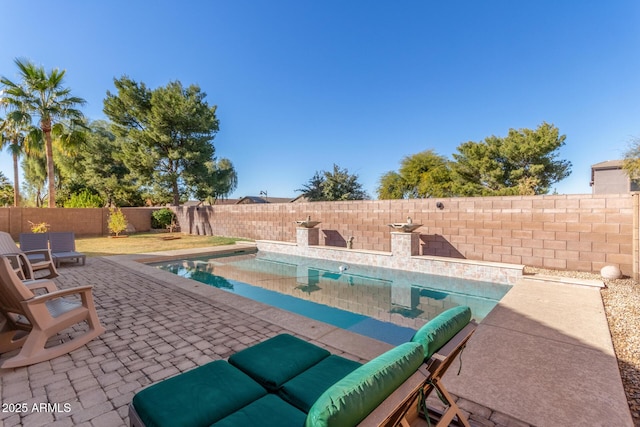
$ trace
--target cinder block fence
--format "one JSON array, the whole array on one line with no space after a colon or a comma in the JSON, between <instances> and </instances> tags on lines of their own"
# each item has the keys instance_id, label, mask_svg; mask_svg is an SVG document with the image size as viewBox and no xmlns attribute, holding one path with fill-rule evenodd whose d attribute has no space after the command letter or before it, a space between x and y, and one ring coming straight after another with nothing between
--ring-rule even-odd
<instances>
[{"instance_id":1,"label":"cinder block fence","mask_svg":"<svg viewBox=\"0 0 640 427\"><path fill-rule=\"evenodd\" d=\"M640 193L627 194L526 196L473 198L256 204L185 207L175 207L182 232L190 234L215 235L263 240L296 242L296 220L311 218L320 222L320 245L391 252L390 223L405 222L409 216L414 223L423 224L416 231L420 233L420 254L519 264L548 268L598 272L605 265L617 265L624 274L638 279L640 268ZM47 222L53 231L73 231L79 236L110 234L107 227L108 209L82 209L0 208L0 230L8 231L16 240L20 233L30 231L30 222ZM152 208L122 208L128 220L139 231L150 231Z\"/></svg>"},{"instance_id":2,"label":"cinder block fence","mask_svg":"<svg viewBox=\"0 0 640 427\"><path fill-rule=\"evenodd\" d=\"M520 264L546 268L585 271L599 271L604 265L616 265L626 274L637 278L639 252L638 248L640 203L638 194L611 194L607 195L569 195L365 201L227 205L208 207L176 207L182 231L193 234L207 234L293 242L297 239L295 221L309 217L320 222L320 245L347 247L348 241L354 249L390 251L390 232L389 223L406 221L408 217L420 224L421 254Z\"/></svg>"},{"instance_id":3,"label":"cinder block fence","mask_svg":"<svg viewBox=\"0 0 640 427\"><path fill-rule=\"evenodd\" d=\"M57 208L53 209L41 208L21 208L9 207L0 209L0 230L10 233L14 239L18 240L20 233L31 232L31 223L47 223L52 231L72 231L78 236L100 236L109 234L107 223L109 212L108 208ZM151 227L151 213L160 208L121 208L122 211L130 224L138 231L149 231Z\"/></svg>"}]
</instances>

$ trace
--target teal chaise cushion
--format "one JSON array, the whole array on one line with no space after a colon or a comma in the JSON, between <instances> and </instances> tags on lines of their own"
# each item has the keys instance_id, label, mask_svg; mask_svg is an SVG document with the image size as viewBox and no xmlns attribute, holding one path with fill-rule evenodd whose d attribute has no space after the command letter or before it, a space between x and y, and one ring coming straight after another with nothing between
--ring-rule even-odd
<instances>
[{"instance_id":1,"label":"teal chaise cushion","mask_svg":"<svg viewBox=\"0 0 640 427\"><path fill-rule=\"evenodd\" d=\"M325 391L345 376L361 366L362 364L337 355L331 355L287 382L279 389L278 394L285 400L307 413L311 407L322 394Z\"/></svg>"},{"instance_id":2,"label":"teal chaise cushion","mask_svg":"<svg viewBox=\"0 0 640 427\"><path fill-rule=\"evenodd\" d=\"M307 427L350 426L355 426L379 405L387 397L418 369L423 361L423 350L420 344L411 342L402 344L377 357L349 374L324 392L313 405L309 411L305 425Z\"/></svg>"},{"instance_id":3,"label":"teal chaise cushion","mask_svg":"<svg viewBox=\"0 0 640 427\"><path fill-rule=\"evenodd\" d=\"M137 393L133 399L133 405L139 417L147 427L203 427L208 426L236 411L267 394L266 390L241 371L224 361L214 361L153 385Z\"/></svg>"},{"instance_id":4,"label":"teal chaise cushion","mask_svg":"<svg viewBox=\"0 0 640 427\"><path fill-rule=\"evenodd\" d=\"M277 391L283 384L330 355L329 351L288 334L281 334L238 352L229 357L229 363L240 369L266 388L271 392Z\"/></svg>"},{"instance_id":5,"label":"teal chaise cushion","mask_svg":"<svg viewBox=\"0 0 640 427\"><path fill-rule=\"evenodd\" d=\"M465 306L459 306L447 310L435 317L418 330L411 339L411 342L416 342L422 345L424 353L424 359L427 360L470 322L471 318L471 311L469 307Z\"/></svg>"},{"instance_id":6,"label":"teal chaise cushion","mask_svg":"<svg viewBox=\"0 0 640 427\"><path fill-rule=\"evenodd\" d=\"M274 394L267 394L267 395L248 405L212 425L211 427L239 427L248 426L271 427L303 427L305 423L306 414L293 406L285 402Z\"/></svg>"}]
</instances>

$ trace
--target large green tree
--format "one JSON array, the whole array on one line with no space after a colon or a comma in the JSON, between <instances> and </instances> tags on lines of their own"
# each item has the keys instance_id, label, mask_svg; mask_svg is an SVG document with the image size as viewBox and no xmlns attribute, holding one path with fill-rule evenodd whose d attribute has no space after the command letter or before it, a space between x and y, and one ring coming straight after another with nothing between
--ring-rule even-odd
<instances>
[{"instance_id":1,"label":"large green tree","mask_svg":"<svg viewBox=\"0 0 640 427\"><path fill-rule=\"evenodd\" d=\"M406 156L402 161L398 172L392 171L386 173L381 177L377 191L378 199L393 199L439 197L446 197L451 196L451 175L448 160L431 150L427 150L410 156Z\"/></svg>"},{"instance_id":2,"label":"large green tree","mask_svg":"<svg viewBox=\"0 0 640 427\"><path fill-rule=\"evenodd\" d=\"M22 59L16 59L15 63L18 68L21 81L16 83L5 77L0 77L0 83L3 88L3 94L0 102L9 110L8 117L19 123L37 121L37 126L43 134L47 168L48 190L48 207L55 207L56 195L52 132L55 126L61 124L59 120L65 120L72 126L81 125L84 116L77 107L85 104L85 100L72 95L70 88L63 87L66 70L53 69L48 74L44 68ZM58 135L72 135L74 132L66 132L59 130Z\"/></svg>"},{"instance_id":3,"label":"large green tree","mask_svg":"<svg viewBox=\"0 0 640 427\"><path fill-rule=\"evenodd\" d=\"M510 129L506 137L491 136L480 142L466 142L457 147L458 153L453 154L455 161L451 165L454 177L453 188L454 193L461 196L524 195L544 194L548 193L552 185L565 178L571 173L571 162L559 159L559 150L565 143L566 136L559 134L558 128L551 124L543 123L536 129Z\"/></svg>"},{"instance_id":4,"label":"large green tree","mask_svg":"<svg viewBox=\"0 0 640 427\"><path fill-rule=\"evenodd\" d=\"M623 168L632 180L640 180L640 138L634 138L629 145L629 146L624 154Z\"/></svg>"},{"instance_id":5,"label":"large green tree","mask_svg":"<svg viewBox=\"0 0 640 427\"><path fill-rule=\"evenodd\" d=\"M221 159L208 162L206 166L208 171L207 178L195 191L196 197L200 200L208 200L211 204L215 204L215 201L220 198L226 198L237 188L238 180L237 174L233 165L229 159L221 158Z\"/></svg>"},{"instance_id":6,"label":"large green tree","mask_svg":"<svg viewBox=\"0 0 640 427\"><path fill-rule=\"evenodd\" d=\"M302 188L295 191L300 191L311 201L330 201L353 200L361 200L369 198L368 194L363 190L362 185L358 180L358 176L354 174L350 174L347 169L342 169L334 163L332 171L328 171L316 172L306 185Z\"/></svg>"},{"instance_id":7,"label":"large green tree","mask_svg":"<svg viewBox=\"0 0 640 427\"><path fill-rule=\"evenodd\" d=\"M8 206L13 201L13 197L14 193L13 187L9 181L4 174L0 171L0 206Z\"/></svg>"},{"instance_id":8,"label":"large green tree","mask_svg":"<svg viewBox=\"0 0 640 427\"><path fill-rule=\"evenodd\" d=\"M25 200L26 204L31 206L40 207L44 206L44 201L46 197L46 183L47 179L46 174L46 159L43 153L33 152L32 154L24 157L21 164L24 175L27 198Z\"/></svg>"},{"instance_id":9,"label":"large green tree","mask_svg":"<svg viewBox=\"0 0 640 427\"><path fill-rule=\"evenodd\" d=\"M19 166L18 162L20 157L24 151L26 127L24 123L20 123L8 118L4 119L0 119L0 147L4 148L6 146L11 154L13 162L14 186L13 185L14 196L13 205L17 207L20 202L19 177Z\"/></svg>"},{"instance_id":10,"label":"large green tree","mask_svg":"<svg viewBox=\"0 0 640 427\"><path fill-rule=\"evenodd\" d=\"M178 81L171 82L166 86L151 90L144 85L125 76L113 80L117 93L108 92L104 104L104 112L113 123L116 135L123 137L122 151L124 163L133 172L151 189L155 184L170 192L173 204L179 204L182 195L193 193L202 193L213 182L211 162L215 161L213 140L219 128L219 122L216 116L216 106L209 106L205 100L206 94L196 85L185 87Z\"/></svg>"},{"instance_id":11,"label":"large green tree","mask_svg":"<svg viewBox=\"0 0 640 427\"><path fill-rule=\"evenodd\" d=\"M141 206L143 202L139 184L124 163L122 151L122 138L116 136L111 130L111 125L105 121L93 121L88 126L88 130L85 134L83 148L65 156L56 156L59 160L56 164L62 175L65 185L60 192L65 192L67 198L75 194L76 196L90 192L100 196L107 206Z\"/></svg>"}]
</instances>

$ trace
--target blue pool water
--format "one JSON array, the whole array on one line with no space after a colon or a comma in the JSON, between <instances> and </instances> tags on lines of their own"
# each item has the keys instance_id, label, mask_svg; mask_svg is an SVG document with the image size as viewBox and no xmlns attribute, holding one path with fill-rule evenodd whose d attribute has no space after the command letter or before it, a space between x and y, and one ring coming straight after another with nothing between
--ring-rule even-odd
<instances>
[{"instance_id":1,"label":"blue pool water","mask_svg":"<svg viewBox=\"0 0 640 427\"><path fill-rule=\"evenodd\" d=\"M421 325L446 309L460 305L470 305L474 319L481 321L506 293L511 286L366 266L354 265L330 261L264 252L227 256L211 256L183 259L153 265L162 269L248 298L392 344L398 344L407 341Z\"/></svg>"}]
</instances>

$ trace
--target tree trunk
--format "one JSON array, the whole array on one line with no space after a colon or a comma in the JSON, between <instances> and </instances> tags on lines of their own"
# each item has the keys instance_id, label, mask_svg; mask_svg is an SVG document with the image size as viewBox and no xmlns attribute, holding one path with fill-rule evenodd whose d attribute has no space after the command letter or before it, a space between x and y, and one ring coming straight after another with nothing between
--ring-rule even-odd
<instances>
[{"instance_id":1,"label":"tree trunk","mask_svg":"<svg viewBox=\"0 0 640 427\"><path fill-rule=\"evenodd\" d=\"M176 206L178 206L180 202L180 197L178 184L176 178L172 184L173 201L173 205Z\"/></svg>"},{"instance_id":2,"label":"tree trunk","mask_svg":"<svg viewBox=\"0 0 640 427\"><path fill-rule=\"evenodd\" d=\"M55 199L56 194L55 185L55 175L53 157L51 130L51 120L42 119L41 127L45 137L45 147L47 168L48 190L48 208L56 208Z\"/></svg>"},{"instance_id":3,"label":"tree trunk","mask_svg":"<svg viewBox=\"0 0 640 427\"><path fill-rule=\"evenodd\" d=\"M18 160L18 156L16 152L14 152L13 155L14 182L14 206L17 207L19 206L20 193L19 190L19 177Z\"/></svg>"}]
</instances>

